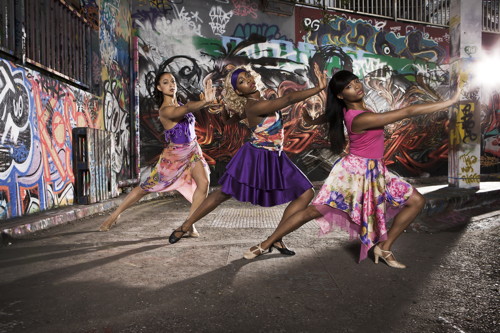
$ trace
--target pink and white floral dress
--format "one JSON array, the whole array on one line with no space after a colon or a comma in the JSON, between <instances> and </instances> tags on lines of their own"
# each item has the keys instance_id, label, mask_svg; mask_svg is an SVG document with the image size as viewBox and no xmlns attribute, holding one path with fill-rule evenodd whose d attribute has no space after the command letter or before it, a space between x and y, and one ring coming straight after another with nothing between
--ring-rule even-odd
<instances>
[{"instance_id":1,"label":"pink and white floral dress","mask_svg":"<svg viewBox=\"0 0 500 333\"><path fill-rule=\"evenodd\" d=\"M397 213L398 209L402 208L414 191L412 185L393 173L389 172L383 161L384 143L384 132L383 128L368 130L360 134L351 132L352 121L358 115L364 112L372 112L361 110L349 110L344 112L344 120L350 141L349 154L341 158L335 162L330 173L318 194L312 203L323 216L316 219L320 226L320 235L330 232L335 225L349 232L351 238L360 237L361 247L359 261L365 260L368 250L378 242L387 239L386 221Z\"/></svg>"}]
</instances>

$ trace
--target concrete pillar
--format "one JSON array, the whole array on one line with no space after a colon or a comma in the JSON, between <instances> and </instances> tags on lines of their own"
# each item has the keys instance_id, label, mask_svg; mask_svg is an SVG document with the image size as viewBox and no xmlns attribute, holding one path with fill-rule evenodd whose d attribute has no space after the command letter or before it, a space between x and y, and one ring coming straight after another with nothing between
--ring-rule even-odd
<instances>
[{"instance_id":1,"label":"concrete pillar","mask_svg":"<svg viewBox=\"0 0 500 333\"><path fill-rule=\"evenodd\" d=\"M461 101L450 108L449 148L448 161L448 185L456 187L474 189L479 189L480 181L480 144L481 140L480 123L480 90L471 86L474 78L473 65L479 55L481 47L482 25L482 13L481 6L475 1L452 0L450 8L450 33L451 37L450 50L450 75L453 81L460 76L460 81L464 83Z\"/></svg>"}]
</instances>

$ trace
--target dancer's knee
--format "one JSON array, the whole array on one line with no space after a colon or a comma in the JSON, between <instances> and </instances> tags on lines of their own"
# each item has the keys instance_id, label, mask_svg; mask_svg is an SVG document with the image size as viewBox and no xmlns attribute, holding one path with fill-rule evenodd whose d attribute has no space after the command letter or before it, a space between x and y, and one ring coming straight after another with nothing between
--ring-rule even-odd
<instances>
[{"instance_id":1,"label":"dancer's knee","mask_svg":"<svg viewBox=\"0 0 500 333\"><path fill-rule=\"evenodd\" d=\"M196 182L197 189L206 193L208 192L209 184L209 180L206 178L204 177L200 179Z\"/></svg>"},{"instance_id":2,"label":"dancer's knee","mask_svg":"<svg viewBox=\"0 0 500 333\"><path fill-rule=\"evenodd\" d=\"M320 217L322 214L318 211L314 205L309 205L304 211L304 218L306 221L304 222L307 222Z\"/></svg>"},{"instance_id":3,"label":"dancer's knee","mask_svg":"<svg viewBox=\"0 0 500 333\"><path fill-rule=\"evenodd\" d=\"M410 197L409 201L408 199L408 204L410 207L414 207L416 209L420 211L424 208L426 201L425 197L417 191L415 190Z\"/></svg>"},{"instance_id":4,"label":"dancer's knee","mask_svg":"<svg viewBox=\"0 0 500 333\"><path fill-rule=\"evenodd\" d=\"M314 190L315 189L311 188L307 190L301 195L301 199L306 200L308 202L309 202L313 199L314 195Z\"/></svg>"}]
</instances>

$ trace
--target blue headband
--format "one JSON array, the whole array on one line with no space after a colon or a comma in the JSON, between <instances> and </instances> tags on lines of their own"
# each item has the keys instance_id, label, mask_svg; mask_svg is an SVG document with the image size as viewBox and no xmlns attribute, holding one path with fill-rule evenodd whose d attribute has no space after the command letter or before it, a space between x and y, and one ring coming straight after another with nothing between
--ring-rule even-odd
<instances>
[{"instance_id":1,"label":"blue headband","mask_svg":"<svg viewBox=\"0 0 500 333\"><path fill-rule=\"evenodd\" d=\"M234 90L236 90L237 80L238 77L241 72L246 72L246 70L241 68L235 70L234 71L231 76L231 84Z\"/></svg>"}]
</instances>

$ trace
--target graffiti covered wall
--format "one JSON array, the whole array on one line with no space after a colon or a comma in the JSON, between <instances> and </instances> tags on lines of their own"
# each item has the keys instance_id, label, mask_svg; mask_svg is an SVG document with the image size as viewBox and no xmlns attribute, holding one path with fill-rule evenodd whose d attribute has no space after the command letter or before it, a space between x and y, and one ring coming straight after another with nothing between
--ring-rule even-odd
<instances>
[{"instance_id":1,"label":"graffiti covered wall","mask_svg":"<svg viewBox=\"0 0 500 333\"><path fill-rule=\"evenodd\" d=\"M113 171L119 181L137 177L134 160L135 150L130 141L137 135L130 130L133 120L130 83L132 77L130 55L131 23L130 5L129 1L107 0L82 0L81 13L88 19L97 38L92 39L92 85L90 89L95 95L30 69L20 67L12 62L0 58L1 93L0 98L0 220L29 214L62 206L71 205L76 202L75 179L73 172L73 162L72 129L76 127L96 128L113 132L115 136L115 151L113 155ZM115 196L117 188L111 190Z\"/></svg>"},{"instance_id":2,"label":"graffiti covered wall","mask_svg":"<svg viewBox=\"0 0 500 333\"><path fill-rule=\"evenodd\" d=\"M313 85L312 63L317 63L331 75L339 69L350 69L363 78L368 92L366 101L378 113L417 102L435 101L447 96L449 79L448 64L449 36L446 29L432 28L338 13L327 22L322 22L322 14L320 10L296 6L294 17L283 17L261 12L257 1L228 0L224 1L186 1L164 2L161 9L157 2L137 1L133 16L139 39L139 56L141 91L141 133L144 164L155 163L161 141L161 129L155 120L157 116L150 101L151 79L157 69L165 66L177 74L182 97L195 100L201 91L201 81L208 75L220 86L226 73L236 65L249 64L262 76L266 87L264 94L268 97L283 95L286 91L303 89ZM447 172L446 166L448 134L446 128L447 116L446 111L417 119L392 125L386 128L386 161L391 168L406 176L443 175ZM319 180L325 177L330 168L332 157L328 152L324 126L306 127L301 118L301 113L319 114L324 108L325 96L321 94L284 110L286 141L285 150L312 180ZM199 140L203 150L211 164L216 166L230 159L248 135L248 130L242 125L224 126L218 116L202 112L197 115Z\"/></svg>"},{"instance_id":3,"label":"graffiti covered wall","mask_svg":"<svg viewBox=\"0 0 500 333\"><path fill-rule=\"evenodd\" d=\"M235 66L245 64L252 66L263 78L265 98L271 98L315 85L312 64L317 63L331 76L338 69L350 69L362 77L367 93L366 101L375 112L382 112L417 102L434 101L447 96L449 92L449 30L338 13L325 22L320 10L296 6L294 16L278 16L264 12L258 0L171 1L131 0L82 0L82 10L92 23L97 39L92 51L92 90L97 96L0 58L1 91L0 98L0 220L75 203L71 128L88 127L110 130L115 134L116 147L113 157L113 171L121 182L137 176L134 143L137 137L134 110L140 110L141 165L154 165L163 146L161 129L151 97L155 72L164 68L174 72L178 80L180 101L197 100L205 78L210 76L220 95L224 76ZM449 120L446 111L386 126L386 161L390 168L405 176L446 175L447 168ZM324 126L306 126L301 117L304 111L316 116L324 111L325 95L321 94L285 109L285 151L312 180L322 180L328 172L335 157L329 153ZM197 116L197 134L204 153L212 168L212 180L216 181L226 164L247 138L249 131L244 124L225 125L219 115L200 111ZM500 168L499 97L497 93L481 101L481 173L498 173ZM133 100L131 86L135 79L131 64L131 48L136 48L138 101ZM138 44L132 47L132 27ZM463 109L464 118L469 109Z\"/></svg>"},{"instance_id":4,"label":"graffiti covered wall","mask_svg":"<svg viewBox=\"0 0 500 333\"><path fill-rule=\"evenodd\" d=\"M77 127L103 128L100 116L100 101L96 97L73 87L42 75L37 72L18 67L9 61L0 59L0 79L2 83L0 97L1 116L0 121L0 219L24 215L61 206L70 205L74 203L74 178L72 164L72 128Z\"/></svg>"},{"instance_id":5,"label":"graffiti covered wall","mask_svg":"<svg viewBox=\"0 0 500 333\"><path fill-rule=\"evenodd\" d=\"M155 73L164 69L173 72L177 79L180 101L196 100L202 91L202 80L209 74L217 87L220 95L222 80L232 66L254 61L247 55L252 51L252 44L259 44L263 48L252 57L263 66L276 60L275 56L270 57L269 61L264 61L264 53L269 55L274 52L281 54L280 45L268 41L272 40L283 41L286 48L294 53L294 47L289 36L293 35L293 19L289 17L279 17L266 14L258 10L258 2L245 0L220 1L135 1L133 17L134 28L138 37L140 108L141 166L150 166L156 162L163 145L161 124L157 120L158 114L152 101ZM248 135L248 129L241 124L224 125L218 115L202 112L197 114L197 134L208 162L215 168L212 172L212 176L217 175L217 170L234 155ZM306 66L297 61L297 66L304 74ZM288 27L288 30L279 29L279 26ZM303 77L302 86L307 81ZM288 59L283 62L291 63ZM274 67L279 71L279 66Z\"/></svg>"},{"instance_id":6,"label":"graffiti covered wall","mask_svg":"<svg viewBox=\"0 0 500 333\"><path fill-rule=\"evenodd\" d=\"M104 123L105 129L114 133L116 145L112 160L112 171L117 174L118 181L125 181L137 177L135 158L135 149L132 144L136 135L133 129L134 109L131 104L131 84L133 80L131 62L131 35L132 31L130 5L130 1L110 0L100 0L99 38L101 67L101 79L103 90L103 101Z\"/></svg>"},{"instance_id":7,"label":"graffiti covered wall","mask_svg":"<svg viewBox=\"0 0 500 333\"><path fill-rule=\"evenodd\" d=\"M497 91L483 98L484 103L481 107L481 174L500 174L500 92Z\"/></svg>"},{"instance_id":8,"label":"graffiti covered wall","mask_svg":"<svg viewBox=\"0 0 500 333\"><path fill-rule=\"evenodd\" d=\"M336 68L351 70L363 79L367 94L365 100L370 108L377 112L383 112L416 103L436 101L449 96L449 78L448 53L450 37L447 29L434 28L342 13L332 12L333 16L327 24L321 24L322 16L320 11L301 7L297 9L296 16L297 39L322 47L335 44L349 56L333 63ZM385 161L390 168L405 176L445 175L447 171L447 150L448 134L446 125L448 116L445 111L392 124L385 127Z\"/></svg>"}]
</instances>

